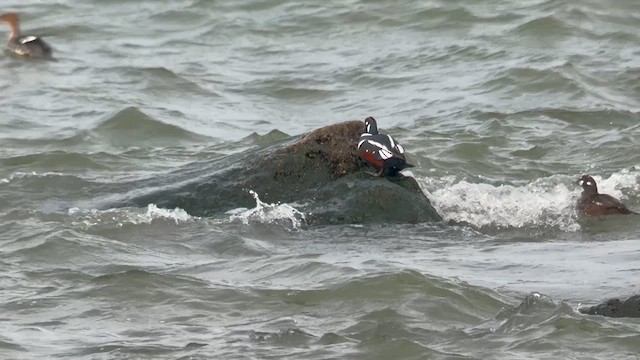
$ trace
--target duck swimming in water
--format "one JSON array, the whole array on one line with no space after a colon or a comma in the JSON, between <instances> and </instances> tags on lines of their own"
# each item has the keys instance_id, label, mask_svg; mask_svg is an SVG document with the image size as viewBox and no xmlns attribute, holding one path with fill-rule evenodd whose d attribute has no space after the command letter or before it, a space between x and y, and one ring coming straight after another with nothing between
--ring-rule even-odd
<instances>
[{"instance_id":1,"label":"duck swimming in water","mask_svg":"<svg viewBox=\"0 0 640 360\"><path fill-rule=\"evenodd\" d=\"M598 193L597 185L594 179L588 175L583 175L577 182L578 185L582 186L583 191L578 201L576 208L583 213L590 216L597 216L621 214L639 214L630 210L622 203L617 199L609 195Z\"/></svg>"},{"instance_id":2,"label":"duck swimming in water","mask_svg":"<svg viewBox=\"0 0 640 360\"><path fill-rule=\"evenodd\" d=\"M0 21L5 23L9 26L11 33L10 31L7 47L10 51L16 54L33 58L52 59L52 48L44 41L40 38L35 36L24 36L20 34L19 18L16 13L7 13L0 15Z\"/></svg>"},{"instance_id":3,"label":"duck swimming in water","mask_svg":"<svg viewBox=\"0 0 640 360\"><path fill-rule=\"evenodd\" d=\"M404 154L404 148L388 134L383 134L379 133L376 120L372 117L365 118L365 129L359 140L358 147L358 153L361 158L379 171L373 175L378 176L384 175L393 177L398 175L400 171L406 168L413 167L414 165L407 163Z\"/></svg>"}]
</instances>

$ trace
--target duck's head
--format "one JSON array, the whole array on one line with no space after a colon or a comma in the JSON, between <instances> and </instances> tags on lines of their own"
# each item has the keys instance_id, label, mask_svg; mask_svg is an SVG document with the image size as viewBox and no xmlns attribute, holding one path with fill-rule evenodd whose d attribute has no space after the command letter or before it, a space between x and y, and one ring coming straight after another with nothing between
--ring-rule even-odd
<instances>
[{"instance_id":1,"label":"duck's head","mask_svg":"<svg viewBox=\"0 0 640 360\"><path fill-rule=\"evenodd\" d=\"M378 134L377 122L376 121L373 117L367 117L364 122L365 124L365 133L368 133L374 135Z\"/></svg>"},{"instance_id":2,"label":"duck's head","mask_svg":"<svg viewBox=\"0 0 640 360\"><path fill-rule=\"evenodd\" d=\"M5 13L1 15L0 16L0 22L2 22L7 23L11 30L10 38L13 38L19 36L19 19L17 14L15 13Z\"/></svg>"},{"instance_id":3,"label":"duck's head","mask_svg":"<svg viewBox=\"0 0 640 360\"><path fill-rule=\"evenodd\" d=\"M0 22L5 22L11 25L17 26L19 19L17 13L5 13L1 15L0 16Z\"/></svg>"},{"instance_id":4,"label":"duck's head","mask_svg":"<svg viewBox=\"0 0 640 360\"><path fill-rule=\"evenodd\" d=\"M590 176L588 175L584 175L577 181L577 185L582 186L584 192L596 194L598 193L596 181Z\"/></svg>"}]
</instances>

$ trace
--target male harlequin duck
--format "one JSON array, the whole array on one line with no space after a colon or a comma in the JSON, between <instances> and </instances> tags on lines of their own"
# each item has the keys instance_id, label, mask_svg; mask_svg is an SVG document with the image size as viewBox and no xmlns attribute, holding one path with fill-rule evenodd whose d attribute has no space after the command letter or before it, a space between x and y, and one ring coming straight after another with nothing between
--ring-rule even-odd
<instances>
[{"instance_id":1,"label":"male harlequin duck","mask_svg":"<svg viewBox=\"0 0 640 360\"><path fill-rule=\"evenodd\" d=\"M50 46L40 38L35 36L23 36L20 34L19 19L17 13L6 13L1 15L0 16L0 22L3 22L7 24L11 30L8 41L7 48L14 53L19 55L36 58L48 59L52 59L52 50Z\"/></svg>"},{"instance_id":2,"label":"male harlequin duck","mask_svg":"<svg viewBox=\"0 0 640 360\"><path fill-rule=\"evenodd\" d=\"M406 162L403 147L398 143L389 135L379 133L376 121L372 116L365 119L365 128L364 132L361 136L358 145L358 153L361 158L379 171L373 175L378 176L385 175L390 177L397 176L400 171L406 168L415 166Z\"/></svg>"},{"instance_id":3,"label":"male harlequin duck","mask_svg":"<svg viewBox=\"0 0 640 360\"><path fill-rule=\"evenodd\" d=\"M588 175L583 175L577 182L578 185L582 186L583 191L577 205L577 209L587 215L592 216L596 216L622 214L637 214L629 209L618 200L611 196L606 194L598 194L597 185L594 179Z\"/></svg>"}]
</instances>

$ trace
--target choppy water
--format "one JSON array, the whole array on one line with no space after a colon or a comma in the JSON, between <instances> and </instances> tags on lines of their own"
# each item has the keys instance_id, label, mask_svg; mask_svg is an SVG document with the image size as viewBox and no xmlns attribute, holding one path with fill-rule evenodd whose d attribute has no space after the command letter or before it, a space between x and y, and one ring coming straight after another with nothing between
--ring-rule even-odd
<instances>
[{"instance_id":1,"label":"choppy water","mask_svg":"<svg viewBox=\"0 0 640 360\"><path fill-rule=\"evenodd\" d=\"M54 47L58 62L25 61L3 53L0 57L0 352L7 359L61 358L378 359L566 359L637 358L640 351L640 323L636 320L582 316L574 310L579 304L638 293L638 220L632 216L584 222L572 209L580 191L574 183L582 173L593 173L603 191L619 197L632 208L640 208L639 118L640 98L640 3L631 0L425 1L354 0L346 1L136 1L68 0L56 2L4 0L2 11L20 11L25 33L42 35ZM144 184L189 163L210 161L269 143L272 129L294 136L321 126L370 115L404 144L421 186L444 218L444 223L403 225L379 223L307 226L297 204L256 202L253 208L239 205L218 216L201 218L180 209L163 209L152 203L142 207L102 208L95 201L121 192L123 184Z\"/></svg>"}]
</instances>

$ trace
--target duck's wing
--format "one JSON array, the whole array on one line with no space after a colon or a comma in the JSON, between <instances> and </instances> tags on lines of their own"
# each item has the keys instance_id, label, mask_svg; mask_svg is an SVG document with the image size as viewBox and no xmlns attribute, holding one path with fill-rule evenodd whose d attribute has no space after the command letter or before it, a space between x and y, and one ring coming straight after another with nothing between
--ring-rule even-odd
<instances>
[{"instance_id":1,"label":"duck's wing","mask_svg":"<svg viewBox=\"0 0 640 360\"><path fill-rule=\"evenodd\" d=\"M375 160L385 160L393 157L392 151L380 141L372 136L365 137L363 136L360 140L358 146L358 150L362 152L373 153Z\"/></svg>"},{"instance_id":2,"label":"duck's wing","mask_svg":"<svg viewBox=\"0 0 640 360\"><path fill-rule=\"evenodd\" d=\"M374 152L378 152L380 156L380 159L384 160L394 158L404 159L404 148L395 141L390 135L384 134L378 134L374 135L362 136L360 140L362 145L367 147L366 150Z\"/></svg>"},{"instance_id":3,"label":"duck's wing","mask_svg":"<svg viewBox=\"0 0 640 360\"><path fill-rule=\"evenodd\" d=\"M620 211L620 213L626 214L633 213L632 211L627 208L624 204L617 199L609 195L605 194L600 194L596 202L601 204L605 207L611 209L616 209Z\"/></svg>"},{"instance_id":4,"label":"duck's wing","mask_svg":"<svg viewBox=\"0 0 640 360\"><path fill-rule=\"evenodd\" d=\"M18 52L22 55L26 55L34 57L43 58L50 58L52 54L52 49L50 45L45 42L42 38L35 36L24 36L17 40L18 44L18 48L16 52Z\"/></svg>"}]
</instances>

